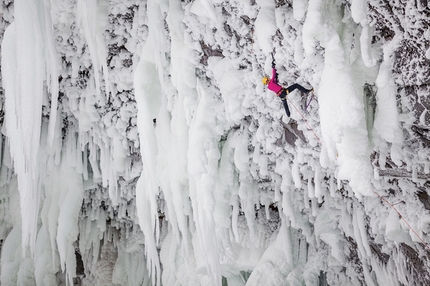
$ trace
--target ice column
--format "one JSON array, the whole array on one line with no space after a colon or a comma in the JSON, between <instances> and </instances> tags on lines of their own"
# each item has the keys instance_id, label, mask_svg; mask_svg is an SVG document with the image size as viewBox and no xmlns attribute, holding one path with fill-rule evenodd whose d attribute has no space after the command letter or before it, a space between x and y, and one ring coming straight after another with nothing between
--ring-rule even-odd
<instances>
[{"instance_id":1,"label":"ice column","mask_svg":"<svg viewBox=\"0 0 430 286\"><path fill-rule=\"evenodd\" d=\"M39 13L41 4L37 1L30 1L16 0L15 4L15 22L10 25L5 33L2 49L2 72L5 91L5 105L6 135L10 143L10 150L18 180L18 186L20 197L20 203L22 219L22 228L23 250L28 246L33 250L36 239L40 191L39 184L38 159L41 125L42 100L44 95L45 66L44 47L44 39L41 27L41 18Z\"/></svg>"},{"instance_id":2,"label":"ice column","mask_svg":"<svg viewBox=\"0 0 430 286\"><path fill-rule=\"evenodd\" d=\"M163 58L164 55L163 50L165 44L163 39L164 27L162 20L163 18L158 1L148 1L147 5L149 33L145 44L140 55L140 61L136 68L134 76L134 83L138 113L137 118L138 120L137 125L139 129L141 155L142 153L143 170L136 187L136 207L139 220L139 224L145 236L145 250L148 268L152 281L158 285L161 285L161 272L159 259L157 251L157 247L159 235L158 208L157 198L159 194L159 184L156 174L158 146L153 119L157 117L161 106L162 86L161 86Z\"/></svg>"},{"instance_id":3,"label":"ice column","mask_svg":"<svg viewBox=\"0 0 430 286\"><path fill-rule=\"evenodd\" d=\"M303 27L303 42L308 61L314 58L315 47L318 41L325 50L324 68L321 75L321 81L318 89L321 123L321 129L325 149L329 158L339 166L338 179L348 180L357 197L373 195L371 189L372 170L369 161L370 152L368 135L364 113L363 87L366 80L363 75L370 73L361 58L359 49L353 47L354 36L358 30L357 25L343 22L345 10L336 5L317 0L310 0L306 22ZM356 17L360 18L358 11Z\"/></svg>"}]
</instances>

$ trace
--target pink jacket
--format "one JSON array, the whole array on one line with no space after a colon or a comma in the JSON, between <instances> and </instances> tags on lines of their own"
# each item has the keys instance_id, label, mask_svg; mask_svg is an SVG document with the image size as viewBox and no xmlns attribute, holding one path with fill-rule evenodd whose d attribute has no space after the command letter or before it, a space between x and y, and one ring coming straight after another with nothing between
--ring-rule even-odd
<instances>
[{"instance_id":1,"label":"pink jacket","mask_svg":"<svg viewBox=\"0 0 430 286\"><path fill-rule=\"evenodd\" d=\"M278 94L282 89L283 88L282 86L278 84L277 79L276 68L272 68L272 77L269 82L268 85L268 89L274 92L278 95Z\"/></svg>"}]
</instances>

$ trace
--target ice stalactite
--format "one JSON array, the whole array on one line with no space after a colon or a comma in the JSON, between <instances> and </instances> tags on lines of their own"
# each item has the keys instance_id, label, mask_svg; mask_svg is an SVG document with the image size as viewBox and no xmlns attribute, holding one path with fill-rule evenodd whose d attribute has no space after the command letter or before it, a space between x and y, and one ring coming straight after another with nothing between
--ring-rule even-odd
<instances>
[{"instance_id":1,"label":"ice stalactite","mask_svg":"<svg viewBox=\"0 0 430 286\"><path fill-rule=\"evenodd\" d=\"M370 148L369 135L366 128L366 123L363 114L364 109L363 94L364 83L368 80L372 82L372 68L366 68L362 62L360 51L352 45L354 35L357 28L354 23L345 23L341 17L340 6L334 4L317 1L310 1L308 15L303 28L304 36L304 46L307 54L311 54L315 51L314 44L311 39L318 39L320 43L325 49L325 60L318 91L320 100L321 128L324 144L324 153L326 150L330 160L335 161L339 167L338 179L348 179L357 197L366 196L372 196L371 188L372 170L368 158L370 154ZM326 26L322 33L315 27ZM364 72L369 74L370 78L363 77ZM330 12L330 17L321 11ZM342 85L337 84L342 78Z\"/></svg>"},{"instance_id":2,"label":"ice stalactite","mask_svg":"<svg viewBox=\"0 0 430 286\"><path fill-rule=\"evenodd\" d=\"M57 240L58 249L62 271L67 273L69 283L73 283L73 278L76 277L76 264L75 249L72 243L78 238L79 234L77 214L79 213L83 197L83 186L82 177L76 173L74 169L67 165L67 163L63 163L60 170L59 178L64 178L58 187L61 191L58 201L59 205Z\"/></svg>"},{"instance_id":3,"label":"ice stalactite","mask_svg":"<svg viewBox=\"0 0 430 286\"><path fill-rule=\"evenodd\" d=\"M163 95L159 75L162 74L161 66L157 67L154 59L164 55L158 52L161 47L158 41L162 36L158 33L162 29L161 22L161 12L156 5L155 1L148 2L148 9L152 16L154 21L150 22L148 39L153 39L152 41L148 41L142 49L140 61L135 70L134 77L136 97L136 101L138 105L138 124L140 135L140 148L144 164L142 174L136 186L136 205L140 226L145 236L145 250L149 272L153 281L160 285L161 281L160 263L157 251L157 247L159 238L159 230L158 207L157 198L159 194L159 190L156 172L157 166L157 157L158 149L156 133L155 129L157 117L160 109Z\"/></svg>"},{"instance_id":4,"label":"ice stalactite","mask_svg":"<svg viewBox=\"0 0 430 286\"><path fill-rule=\"evenodd\" d=\"M25 253L22 244L22 231L20 226L16 225L9 234L3 245L4 251L2 254L2 258L1 265L2 269L1 274L1 283L7 285L29 285L34 284L34 264L27 247Z\"/></svg>"},{"instance_id":5,"label":"ice stalactite","mask_svg":"<svg viewBox=\"0 0 430 286\"><path fill-rule=\"evenodd\" d=\"M39 20L41 16L39 12L41 3L34 1L23 3L26 1L15 1L15 22L9 26L6 31L2 46L2 60L3 66L2 73L5 92L6 122L6 134L10 144L10 151L18 181L18 187L20 195L20 205L22 221L23 251L29 246L33 253L36 242L37 228L37 221L39 214L40 192L39 169L39 153L42 111L42 104L45 94L44 88L45 72L44 39Z\"/></svg>"},{"instance_id":6,"label":"ice stalactite","mask_svg":"<svg viewBox=\"0 0 430 286\"><path fill-rule=\"evenodd\" d=\"M191 204L193 208L193 217L196 228L195 236L198 242L195 246L199 248L204 259L207 273L205 281L214 285L220 284L219 280L221 276L218 262L219 260L219 242L217 238L214 217L213 215L216 208L216 202L214 196L216 189L218 159L220 155L217 144L218 140L216 133L211 129L215 124L216 117L213 106L215 102L211 102L212 94L206 90L205 86L199 86L198 91L200 100L194 117L190 126L190 138L188 154L188 168ZM206 170L202 174L200 170Z\"/></svg>"},{"instance_id":7,"label":"ice stalactite","mask_svg":"<svg viewBox=\"0 0 430 286\"><path fill-rule=\"evenodd\" d=\"M48 143L51 148L55 148L53 141L56 135L56 129L58 117L58 105L59 85L58 81L59 73L59 60L55 45L53 26L51 12L52 10L50 1L45 0L43 3L43 11L40 7L40 23L45 45L44 52L44 56L46 69L47 87L51 97L51 105L49 121L48 138Z\"/></svg>"},{"instance_id":8,"label":"ice stalactite","mask_svg":"<svg viewBox=\"0 0 430 286\"><path fill-rule=\"evenodd\" d=\"M391 53L391 48L397 44L397 40L393 40L390 44L385 47L384 59L380 66L376 83L378 89L376 99L376 107L374 127L375 139L377 145L385 146L387 143L391 145L390 156L394 163L398 166L402 165L403 156L401 150L401 146L403 142L403 136L400 128L400 124L395 92L396 90L396 86L390 69L393 61Z\"/></svg>"},{"instance_id":9,"label":"ice stalactite","mask_svg":"<svg viewBox=\"0 0 430 286\"><path fill-rule=\"evenodd\" d=\"M104 83L103 89L104 88L106 98L110 97L110 84L106 58L107 60L107 53L106 44L103 37L104 28L107 26L108 18L108 1L96 1L98 0L83 1L79 0L77 4L77 19L82 26L89 50L93 66L96 89L97 94L101 94L102 88L102 83ZM104 81L101 80L99 72L102 72Z\"/></svg>"}]
</instances>

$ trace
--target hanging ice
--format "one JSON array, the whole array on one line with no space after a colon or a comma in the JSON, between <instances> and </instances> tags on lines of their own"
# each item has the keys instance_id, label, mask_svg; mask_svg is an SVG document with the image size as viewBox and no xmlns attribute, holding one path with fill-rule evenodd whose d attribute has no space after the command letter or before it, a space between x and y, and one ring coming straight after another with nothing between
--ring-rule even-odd
<instances>
[{"instance_id":1,"label":"hanging ice","mask_svg":"<svg viewBox=\"0 0 430 286\"><path fill-rule=\"evenodd\" d=\"M15 22L9 26L6 32L2 46L2 73L5 92L6 122L6 134L11 146L10 151L16 173L18 177L18 187L20 195L20 203L22 223L23 251L28 245L33 252L36 240L40 195L39 168L39 151L42 110L42 103L44 95L44 83L46 79L44 49L44 39L40 23L41 16L39 13L40 5L38 1L15 1Z\"/></svg>"},{"instance_id":2,"label":"hanging ice","mask_svg":"<svg viewBox=\"0 0 430 286\"><path fill-rule=\"evenodd\" d=\"M1 252L0 283L6 285L228 285L332 285L429 284L427 245L429 197L427 193L428 165L428 61L425 2L393 1L391 9L377 1L352 0L236 1L113 0L17 1L5 0L0 6L1 76L0 97L0 228ZM295 82L315 88L314 98L304 113L304 95L297 91L287 95L292 117L286 117L281 101L261 83L261 78L270 71L270 52L274 52L280 82L286 86Z\"/></svg>"}]
</instances>

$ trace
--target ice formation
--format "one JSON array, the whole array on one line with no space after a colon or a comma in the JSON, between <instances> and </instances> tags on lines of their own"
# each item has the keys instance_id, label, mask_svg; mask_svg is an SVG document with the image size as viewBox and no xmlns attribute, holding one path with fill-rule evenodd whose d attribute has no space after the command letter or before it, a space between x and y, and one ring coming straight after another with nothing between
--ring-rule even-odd
<instances>
[{"instance_id":1,"label":"ice formation","mask_svg":"<svg viewBox=\"0 0 430 286\"><path fill-rule=\"evenodd\" d=\"M430 116L429 91L430 37L428 1L372 0L141 0L82 1L6 0L0 4L1 79L0 84L1 151L0 156L0 285L417 285L429 285L430 217L429 177ZM260 83L269 70L273 51L281 82L287 85L295 82L315 88L315 96L305 113L303 94L295 91L288 96L292 116L287 118L279 100Z\"/></svg>"}]
</instances>

